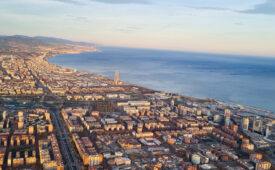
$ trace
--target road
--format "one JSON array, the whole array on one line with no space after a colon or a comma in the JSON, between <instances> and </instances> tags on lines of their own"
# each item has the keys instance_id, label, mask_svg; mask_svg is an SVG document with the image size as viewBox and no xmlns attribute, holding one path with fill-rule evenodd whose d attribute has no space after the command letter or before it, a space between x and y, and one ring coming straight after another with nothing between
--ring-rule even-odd
<instances>
[{"instance_id":1,"label":"road","mask_svg":"<svg viewBox=\"0 0 275 170\"><path fill-rule=\"evenodd\" d=\"M60 144L61 151L62 151L64 156L66 160L66 165L68 169L76 170L80 170L81 168L79 167L81 167L78 163L77 159L75 157L68 139L64 125L61 120L59 113L60 109L55 110L57 111L50 111L57 131L58 131Z\"/></svg>"},{"instance_id":2,"label":"road","mask_svg":"<svg viewBox=\"0 0 275 170\"><path fill-rule=\"evenodd\" d=\"M51 94L55 96L56 100L57 101L62 100L58 95L51 93L49 89L45 86L41 84L39 80L34 75L31 69L29 69L31 73L36 80L38 87L42 87L44 91L44 95L40 98L40 104L50 112L54 124L59 136L58 140L60 145L59 144L60 149L64 156L66 160L66 165L65 163L66 168L64 169L77 170L81 170L81 164L80 166L73 152L66 133L66 130L63 123L62 122L59 114L60 110L61 107L62 109L62 104L61 104L55 108L57 109L53 110L53 111L43 105L46 94Z\"/></svg>"}]
</instances>

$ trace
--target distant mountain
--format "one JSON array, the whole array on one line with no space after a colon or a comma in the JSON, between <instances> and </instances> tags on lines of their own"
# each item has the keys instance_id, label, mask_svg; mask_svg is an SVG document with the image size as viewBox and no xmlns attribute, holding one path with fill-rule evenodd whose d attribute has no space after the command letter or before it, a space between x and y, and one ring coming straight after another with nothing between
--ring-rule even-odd
<instances>
[{"instance_id":1,"label":"distant mountain","mask_svg":"<svg viewBox=\"0 0 275 170\"><path fill-rule=\"evenodd\" d=\"M56 43L69 44L85 46L96 46L95 44L87 42L77 42L73 41L60 38L51 37L41 36L29 37L31 36L20 35L6 36L0 35L0 38L7 37L14 38L31 39L40 40L46 42L52 42Z\"/></svg>"},{"instance_id":2,"label":"distant mountain","mask_svg":"<svg viewBox=\"0 0 275 170\"><path fill-rule=\"evenodd\" d=\"M68 40L50 37L40 37L42 36L35 37L31 37L22 35L6 36L1 36L0 34L0 52L26 52L51 51L59 52L62 53L72 51L76 52L87 51L96 51L95 47L94 49L94 44L82 42L75 42Z\"/></svg>"},{"instance_id":3,"label":"distant mountain","mask_svg":"<svg viewBox=\"0 0 275 170\"><path fill-rule=\"evenodd\" d=\"M12 48L12 45L19 44L28 46L27 45L37 46L41 45L46 46L50 44L49 42L45 41L43 41L26 36L16 35L14 36L1 36L0 39L0 47L7 46L11 46Z\"/></svg>"},{"instance_id":4,"label":"distant mountain","mask_svg":"<svg viewBox=\"0 0 275 170\"><path fill-rule=\"evenodd\" d=\"M37 37L32 37L38 40L40 40L52 42L61 43L72 44L76 45L89 46L95 46L95 44L86 42L75 42L73 41L60 38L51 37L39 36L35 36Z\"/></svg>"}]
</instances>

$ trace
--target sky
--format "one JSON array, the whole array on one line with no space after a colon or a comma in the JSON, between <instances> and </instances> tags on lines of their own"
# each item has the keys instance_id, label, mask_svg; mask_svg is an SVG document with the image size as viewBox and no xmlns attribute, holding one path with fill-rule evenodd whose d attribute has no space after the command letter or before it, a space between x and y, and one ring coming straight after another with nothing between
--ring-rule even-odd
<instances>
[{"instance_id":1,"label":"sky","mask_svg":"<svg viewBox=\"0 0 275 170\"><path fill-rule=\"evenodd\" d=\"M147 48L184 51L237 54L260 56L275 57L275 0L0 0L0 35L17 35L40 36L46 36L62 38L78 41L90 42L107 46L119 46L141 48Z\"/></svg>"}]
</instances>

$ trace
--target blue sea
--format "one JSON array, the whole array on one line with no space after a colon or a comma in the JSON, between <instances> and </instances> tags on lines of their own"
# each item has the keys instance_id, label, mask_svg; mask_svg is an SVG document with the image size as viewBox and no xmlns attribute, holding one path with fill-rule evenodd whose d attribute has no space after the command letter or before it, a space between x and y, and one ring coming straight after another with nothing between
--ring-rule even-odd
<instances>
[{"instance_id":1,"label":"blue sea","mask_svg":"<svg viewBox=\"0 0 275 170\"><path fill-rule=\"evenodd\" d=\"M126 48L108 47L100 47L101 52L74 54L65 54L56 56L48 59L49 62L65 67L75 68L81 71L86 71L106 75L110 78L113 78L115 70L119 70L121 80L127 82L158 90L169 92L180 93L184 95L201 98L213 98L265 109L275 112L275 58L253 57L246 56L228 55L201 53L184 52L155 50Z\"/></svg>"}]
</instances>

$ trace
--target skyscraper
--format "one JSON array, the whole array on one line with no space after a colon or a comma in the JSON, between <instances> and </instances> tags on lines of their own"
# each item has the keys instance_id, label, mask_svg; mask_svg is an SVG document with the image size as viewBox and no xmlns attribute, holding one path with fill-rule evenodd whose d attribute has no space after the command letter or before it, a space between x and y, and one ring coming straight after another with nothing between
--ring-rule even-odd
<instances>
[{"instance_id":1,"label":"skyscraper","mask_svg":"<svg viewBox=\"0 0 275 170\"><path fill-rule=\"evenodd\" d=\"M174 99L172 99L171 102L171 106L174 107L175 103Z\"/></svg>"},{"instance_id":2,"label":"skyscraper","mask_svg":"<svg viewBox=\"0 0 275 170\"><path fill-rule=\"evenodd\" d=\"M2 119L5 120L7 115L6 112L7 111L3 111L2 115Z\"/></svg>"},{"instance_id":3,"label":"skyscraper","mask_svg":"<svg viewBox=\"0 0 275 170\"><path fill-rule=\"evenodd\" d=\"M270 127L271 128L272 127L272 123L268 123L266 126L265 132L265 136L268 137L271 133Z\"/></svg>"},{"instance_id":4,"label":"skyscraper","mask_svg":"<svg viewBox=\"0 0 275 170\"><path fill-rule=\"evenodd\" d=\"M262 119L261 121L260 117L256 116L253 121L253 131L260 132L262 132Z\"/></svg>"},{"instance_id":5,"label":"skyscraper","mask_svg":"<svg viewBox=\"0 0 275 170\"><path fill-rule=\"evenodd\" d=\"M249 119L250 118L246 117L242 119L242 130L248 130L249 126Z\"/></svg>"},{"instance_id":6,"label":"skyscraper","mask_svg":"<svg viewBox=\"0 0 275 170\"><path fill-rule=\"evenodd\" d=\"M225 120L225 126L229 126L230 124L230 110L229 109L225 109L225 114L224 112Z\"/></svg>"},{"instance_id":7,"label":"skyscraper","mask_svg":"<svg viewBox=\"0 0 275 170\"><path fill-rule=\"evenodd\" d=\"M116 69L115 74L114 81L115 85L118 85L120 83L119 76L119 71L117 70Z\"/></svg>"}]
</instances>

